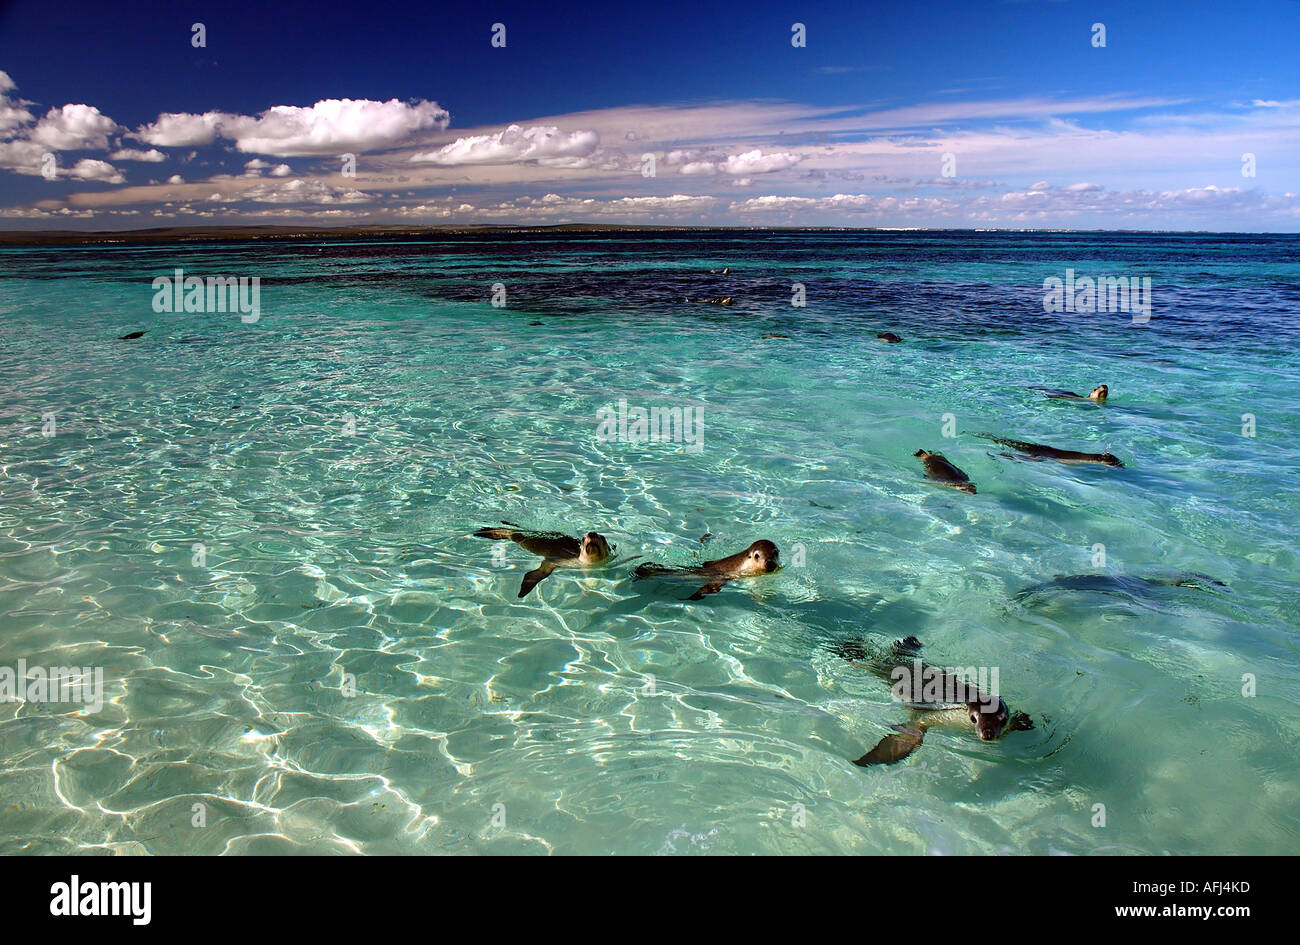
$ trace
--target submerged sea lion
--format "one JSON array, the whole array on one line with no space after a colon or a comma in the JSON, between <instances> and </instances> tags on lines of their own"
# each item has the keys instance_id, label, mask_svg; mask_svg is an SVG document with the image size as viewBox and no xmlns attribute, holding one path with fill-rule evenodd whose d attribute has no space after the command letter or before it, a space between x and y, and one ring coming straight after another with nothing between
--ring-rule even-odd
<instances>
[{"instance_id":1,"label":"submerged sea lion","mask_svg":"<svg viewBox=\"0 0 1300 945\"><path fill-rule=\"evenodd\" d=\"M514 542L530 552L543 558L539 566L525 574L518 595L522 599L557 568L588 568L604 563L612 553L610 545L602 535L590 531L579 540L562 534L521 531L511 522L512 528L482 528L474 533L475 537Z\"/></svg>"},{"instance_id":2,"label":"submerged sea lion","mask_svg":"<svg viewBox=\"0 0 1300 945\"><path fill-rule=\"evenodd\" d=\"M1023 712L1010 712L1004 701L993 693L985 693L959 677L922 663L918 656L921 644L914 636L894 643L887 653L873 658L859 641L851 641L840 645L834 651L854 665L890 681L897 694L901 694L912 715L907 723L894 726L896 733L885 737L867 753L853 762L860 766L894 763L907 757L919 747L928 728L937 725L965 728L972 725L982 740L991 741L1010 731L1030 730L1034 727L1031 718Z\"/></svg>"},{"instance_id":3,"label":"submerged sea lion","mask_svg":"<svg viewBox=\"0 0 1300 945\"><path fill-rule=\"evenodd\" d=\"M131 332L123 336L120 336L119 340L135 340L144 336L147 332L144 330L140 330Z\"/></svg>"},{"instance_id":4,"label":"submerged sea lion","mask_svg":"<svg viewBox=\"0 0 1300 945\"><path fill-rule=\"evenodd\" d=\"M698 303L719 305L726 306L732 305L733 301L732 297L716 297L718 298L698 299L690 300Z\"/></svg>"},{"instance_id":5,"label":"submerged sea lion","mask_svg":"<svg viewBox=\"0 0 1300 945\"><path fill-rule=\"evenodd\" d=\"M762 335L760 340L789 340L790 336L778 333L769 333Z\"/></svg>"},{"instance_id":6,"label":"submerged sea lion","mask_svg":"<svg viewBox=\"0 0 1300 945\"><path fill-rule=\"evenodd\" d=\"M1057 575L1051 580L1028 586L1013 596L1015 600L1021 601L1056 590L1067 590L1091 592L1127 594L1131 596L1142 596L1154 587L1179 587L1206 590L1229 587L1225 583L1203 574L1189 572L1171 577L1149 578L1126 575L1093 574Z\"/></svg>"},{"instance_id":7,"label":"submerged sea lion","mask_svg":"<svg viewBox=\"0 0 1300 945\"><path fill-rule=\"evenodd\" d=\"M967 474L952 464L942 455L928 452L923 449L918 449L914 456L922 459L928 478L942 485L972 494L976 494L976 486L971 483Z\"/></svg>"},{"instance_id":8,"label":"submerged sea lion","mask_svg":"<svg viewBox=\"0 0 1300 945\"><path fill-rule=\"evenodd\" d=\"M764 539L753 542L747 549L725 558L689 567L673 567L651 564L642 564L635 569L634 577L638 579L650 577L704 577L708 582L686 600L699 600L707 595L719 592L729 580L772 573L780 569L779 550L773 542Z\"/></svg>"},{"instance_id":9,"label":"submerged sea lion","mask_svg":"<svg viewBox=\"0 0 1300 945\"><path fill-rule=\"evenodd\" d=\"M877 339L882 340L888 343L899 343L903 341L901 337L892 332L883 332L877 334Z\"/></svg>"},{"instance_id":10,"label":"submerged sea lion","mask_svg":"<svg viewBox=\"0 0 1300 945\"><path fill-rule=\"evenodd\" d=\"M1088 400L1098 403L1104 403L1108 397L1108 386L1103 384L1097 386L1085 396L1067 390L1033 386L1027 389L1043 391L1048 399L1060 399L1081 401Z\"/></svg>"},{"instance_id":11,"label":"submerged sea lion","mask_svg":"<svg viewBox=\"0 0 1300 945\"><path fill-rule=\"evenodd\" d=\"M1033 459L1051 459L1064 463L1097 464L1115 467L1124 467L1123 463L1111 453L1087 453L1060 449L1053 447L1008 439L989 434L976 434L1009 447Z\"/></svg>"}]
</instances>

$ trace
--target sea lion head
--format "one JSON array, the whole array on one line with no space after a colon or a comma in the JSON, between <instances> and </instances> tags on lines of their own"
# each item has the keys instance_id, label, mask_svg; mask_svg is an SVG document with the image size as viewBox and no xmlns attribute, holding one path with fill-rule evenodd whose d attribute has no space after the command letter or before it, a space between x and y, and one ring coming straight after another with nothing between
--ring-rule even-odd
<instances>
[{"instance_id":1,"label":"sea lion head","mask_svg":"<svg viewBox=\"0 0 1300 945\"><path fill-rule=\"evenodd\" d=\"M604 560L610 556L611 550L608 542L605 537L593 531L588 533L581 539L579 560L585 564L594 564Z\"/></svg>"},{"instance_id":2,"label":"sea lion head","mask_svg":"<svg viewBox=\"0 0 1300 945\"><path fill-rule=\"evenodd\" d=\"M1100 459L1105 465L1113 467L1123 467L1124 465L1118 458L1109 452L1100 454Z\"/></svg>"},{"instance_id":3,"label":"sea lion head","mask_svg":"<svg viewBox=\"0 0 1300 945\"><path fill-rule=\"evenodd\" d=\"M768 540L757 540L745 551L745 560L741 567L742 572L749 574L757 574L772 573L779 569L779 551L776 545Z\"/></svg>"},{"instance_id":4,"label":"sea lion head","mask_svg":"<svg viewBox=\"0 0 1300 945\"><path fill-rule=\"evenodd\" d=\"M987 741L995 740L1002 734L1008 723L1010 716L1009 711L1005 703L1001 698L997 698L996 706L992 706L990 702L978 701L967 704L970 721L975 725L980 738Z\"/></svg>"},{"instance_id":5,"label":"sea lion head","mask_svg":"<svg viewBox=\"0 0 1300 945\"><path fill-rule=\"evenodd\" d=\"M1108 397L1108 386L1104 384L1096 386L1088 395L1088 399L1101 403L1106 401Z\"/></svg>"}]
</instances>

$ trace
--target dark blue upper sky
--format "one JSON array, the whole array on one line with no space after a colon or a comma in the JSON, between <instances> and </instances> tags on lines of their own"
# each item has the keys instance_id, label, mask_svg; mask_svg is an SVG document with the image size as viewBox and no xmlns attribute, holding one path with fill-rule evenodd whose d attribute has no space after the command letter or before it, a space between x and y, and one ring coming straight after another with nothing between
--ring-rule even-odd
<instances>
[{"instance_id":1,"label":"dark blue upper sky","mask_svg":"<svg viewBox=\"0 0 1300 945\"><path fill-rule=\"evenodd\" d=\"M897 4L743 2L549 5L541 2L464 4L281 0L266 4L12 0L0 4L0 64L27 94L47 103L93 99L100 109L128 126L150 120L160 111L201 111L212 108L252 113L279 103L307 104L328 97L433 98L452 111L456 125L467 126L618 105L761 98L845 104L913 102L950 89L969 88L970 97L995 89L1016 94L1164 92L1189 97L1293 97L1300 82L1300 2L1232 5L1216 2L1168 4L1018 2ZM1107 25L1107 54L1099 55L1087 42L1093 21ZM508 56L487 42L493 22L506 23ZM189 47L193 22L208 26L206 55ZM809 28L807 49L791 48L790 25L799 20ZM859 68L861 72L815 72L816 67Z\"/></svg>"},{"instance_id":2,"label":"dark blue upper sky","mask_svg":"<svg viewBox=\"0 0 1300 945\"><path fill-rule=\"evenodd\" d=\"M1242 152L1280 147L1279 128L1295 127L1290 104L1299 99L1300 4L1040 2L894 4L741 2L554 5L542 3L400 4L286 0L260 4L149 2L116 4L10 0L0 3L0 64L35 119L66 103L91 104L120 127L110 147L141 146L128 135L165 112L258 115L275 105L307 107L324 99L431 100L451 113L446 142L462 129L493 129L535 118L609 109L719 103L797 103L820 112L843 106L851 116L906 107L1019 100L1151 99L1158 105L1078 111L937 115L933 126L838 128L841 140L862 142L876 135L969 135L1027 125L1039 131L1053 118L1096 132L1148 131L1177 120L1189 134L1233 135L1251 103L1269 103L1268 136L1241 124L1262 142L1206 144L1213 156L1205 170L1180 167L1164 183L1149 176L1160 167L1135 168L1132 186L1149 190L1243 183L1235 171ZM17 173L0 170L0 203L10 205L111 186L108 176L41 180L25 156ZM1001 158L980 165L979 177L1020 190L1041 179L1058 188L1085 181L1120 190L1128 183L1114 169L1053 179L1051 157L1042 168L1018 170ZM234 137L210 168L230 172L233 158L253 157ZM563 187L519 182L517 194L569 194ZM1300 190L1300 180L1276 177L1266 187L1273 196ZM70 149L59 155L59 167L108 155ZM818 197L807 188L763 186L764 194ZM493 22L506 24L507 48L493 48L489 42ZM425 181L411 192L417 197L449 193L438 181ZM791 23L807 24L807 48L791 47ZM207 27L207 48L190 45L191 23ZM767 147L757 135L735 135L735 148ZM1092 23L1105 23L1106 48L1090 43ZM145 177L116 163L127 184L146 184ZM699 129L662 144L690 146ZM603 188L586 179L572 191L591 194ZM1160 165L1162 151L1154 144L1142 160ZM1186 160L1187 142L1177 135L1169 143ZM838 185L820 195L867 191ZM921 177L916 168L899 166L897 176ZM796 166L813 168L813 155L803 154Z\"/></svg>"}]
</instances>

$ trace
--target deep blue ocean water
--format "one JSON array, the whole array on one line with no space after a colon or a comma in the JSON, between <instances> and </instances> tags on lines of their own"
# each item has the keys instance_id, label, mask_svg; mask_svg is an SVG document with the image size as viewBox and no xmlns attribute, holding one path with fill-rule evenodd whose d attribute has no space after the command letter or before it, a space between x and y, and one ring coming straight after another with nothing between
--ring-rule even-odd
<instances>
[{"instance_id":1,"label":"deep blue ocean water","mask_svg":"<svg viewBox=\"0 0 1300 945\"><path fill-rule=\"evenodd\" d=\"M1190 234L645 231L629 233L494 233L381 241L305 240L0 249L0 666L102 668L102 707L30 698L0 703L0 853L1300 853L1300 681L1296 546L1300 460L1300 237ZM986 743L969 730L932 728L915 755L889 768L850 763L909 716L883 683L833 652L846 639L876 645L910 634L937 665L997 667L1003 698L1037 725ZM535 529L606 534L619 556L603 570L557 572L521 601L515 593L534 556L471 534L505 520ZM672 584L630 578L641 560L680 564L731 554L762 537L780 546L786 568L692 603ZM184 273L259 278L261 316L252 324L229 312L155 312L152 279ZM1076 275L1150 278L1150 321L1121 312L1044 313L1044 279ZM598 412L618 404L699 410L699 443L609 441L598 436ZM1123 469L1023 461L978 433L1118 455ZM972 496L928 483L913 452L941 451L979 486ZM1048 400L1031 385L1086 391L1109 384L1107 404Z\"/></svg>"}]
</instances>

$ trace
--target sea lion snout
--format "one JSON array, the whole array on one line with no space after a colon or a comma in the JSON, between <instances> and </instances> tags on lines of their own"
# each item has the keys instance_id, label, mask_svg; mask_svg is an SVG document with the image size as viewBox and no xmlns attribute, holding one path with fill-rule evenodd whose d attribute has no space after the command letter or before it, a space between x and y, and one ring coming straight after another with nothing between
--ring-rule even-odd
<instances>
[{"instance_id":1,"label":"sea lion snout","mask_svg":"<svg viewBox=\"0 0 1300 945\"><path fill-rule=\"evenodd\" d=\"M1096 386L1089 394L1088 398L1100 403L1106 401L1108 397L1108 386L1104 384Z\"/></svg>"},{"instance_id":2,"label":"sea lion snout","mask_svg":"<svg viewBox=\"0 0 1300 945\"><path fill-rule=\"evenodd\" d=\"M747 554L747 564L749 568L760 573L773 573L779 569L779 551L776 545L768 540L760 540L753 543L750 547Z\"/></svg>"},{"instance_id":3,"label":"sea lion snout","mask_svg":"<svg viewBox=\"0 0 1300 945\"><path fill-rule=\"evenodd\" d=\"M1004 701L998 698L996 708L991 707L988 703L980 702L973 702L968 704L971 722L976 726L980 739L986 741L993 741L1000 737L1007 724L1009 717L1009 712Z\"/></svg>"},{"instance_id":4,"label":"sea lion snout","mask_svg":"<svg viewBox=\"0 0 1300 945\"><path fill-rule=\"evenodd\" d=\"M581 554L584 559L591 560L601 560L609 556L610 548L606 539L598 533L591 531L583 537L581 545Z\"/></svg>"}]
</instances>

